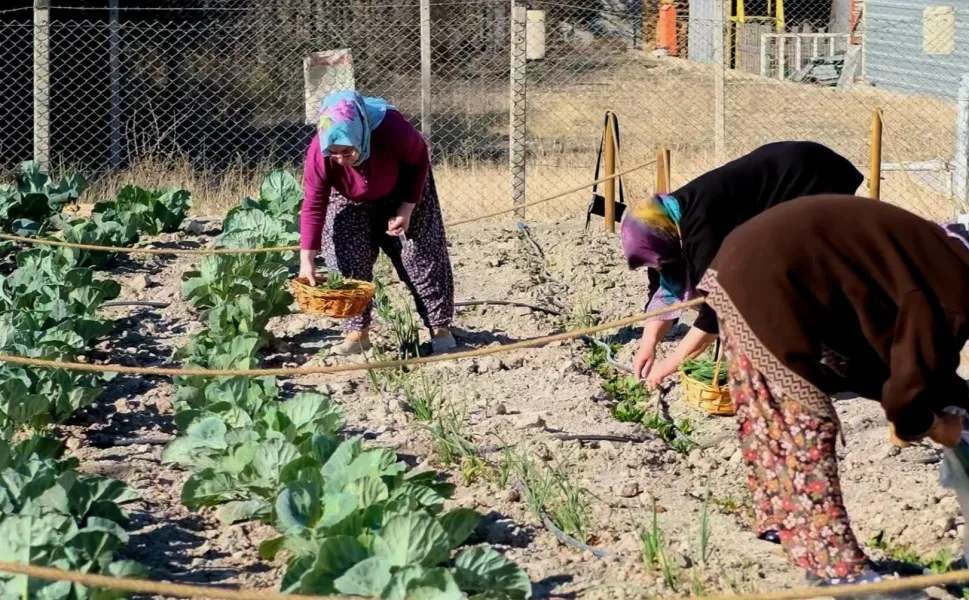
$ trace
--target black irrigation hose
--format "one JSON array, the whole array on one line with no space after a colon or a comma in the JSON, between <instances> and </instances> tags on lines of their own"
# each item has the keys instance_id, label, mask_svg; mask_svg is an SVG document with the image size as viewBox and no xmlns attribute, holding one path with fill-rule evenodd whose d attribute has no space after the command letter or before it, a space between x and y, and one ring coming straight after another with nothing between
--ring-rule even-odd
<instances>
[{"instance_id":1,"label":"black irrigation hose","mask_svg":"<svg viewBox=\"0 0 969 600\"><path fill-rule=\"evenodd\" d=\"M631 368L616 361L612 354L612 350L609 345L597 339L590 336L579 336L581 340L595 344L604 350L606 354L606 360L609 365L618 370L631 374L633 373Z\"/></svg>"},{"instance_id":2,"label":"black irrigation hose","mask_svg":"<svg viewBox=\"0 0 969 600\"><path fill-rule=\"evenodd\" d=\"M581 551L588 551L596 557L601 559L610 558L614 558L621 562L626 562L626 557L604 550L592 547L580 541L566 533L556 526L546 511L544 506L539 507L540 518L545 528L564 544L575 548ZM516 478L513 485L515 489L526 497L530 497L530 491L525 483Z\"/></svg>"},{"instance_id":3,"label":"black irrigation hose","mask_svg":"<svg viewBox=\"0 0 969 600\"><path fill-rule=\"evenodd\" d=\"M624 436L620 435L586 434L554 434L551 439L559 441L576 441L583 442L606 441L620 443L643 443L656 438L652 435ZM488 454L500 451L509 448L517 446L514 442L513 444L501 444L485 446L477 449L476 453L480 455Z\"/></svg>"},{"instance_id":4,"label":"black irrigation hose","mask_svg":"<svg viewBox=\"0 0 969 600\"><path fill-rule=\"evenodd\" d=\"M487 300L469 300L463 301L455 302L455 307L465 307L485 305L490 305L509 306L526 308L554 316L561 316L562 312L556 310L515 301Z\"/></svg>"},{"instance_id":5,"label":"black irrigation hose","mask_svg":"<svg viewBox=\"0 0 969 600\"><path fill-rule=\"evenodd\" d=\"M595 344L604 350L606 354L606 360L609 365L616 369L631 375L633 373L632 369L617 362L614 358L610 347L603 342L590 336L581 336L579 339ZM695 444L692 440L681 431L674 421L665 418L662 414L661 407L662 399L665 394L662 388L660 388L655 405L656 414L660 416L672 426L674 434L680 441L690 444Z\"/></svg>"},{"instance_id":6,"label":"black irrigation hose","mask_svg":"<svg viewBox=\"0 0 969 600\"><path fill-rule=\"evenodd\" d=\"M162 309L170 307L170 303L149 301L114 301L112 302L106 302L100 305L100 308L126 307L128 306L157 308Z\"/></svg>"}]
</instances>

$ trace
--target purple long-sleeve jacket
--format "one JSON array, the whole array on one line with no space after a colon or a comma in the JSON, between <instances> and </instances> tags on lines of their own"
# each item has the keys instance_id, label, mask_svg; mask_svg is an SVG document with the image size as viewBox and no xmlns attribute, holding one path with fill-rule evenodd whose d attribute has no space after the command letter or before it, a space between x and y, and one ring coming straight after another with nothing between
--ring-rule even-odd
<instances>
[{"instance_id":1,"label":"purple long-sleeve jacket","mask_svg":"<svg viewBox=\"0 0 969 600\"><path fill-rule=\"evenodd\" d=\"M322 155L318 133L314 136L308 149L304 173L304 200L301 211L301 232L300 247L305 250L319 250L330 195L332 188L352 202L360 202L386 200L395 203L403 202L416 204L420 201L430 166L428 147L420 132L395 110L389 110L380 124L371 134L371 155L365 162L356 167L344 167Z\"/></svg>"}]
</instances>

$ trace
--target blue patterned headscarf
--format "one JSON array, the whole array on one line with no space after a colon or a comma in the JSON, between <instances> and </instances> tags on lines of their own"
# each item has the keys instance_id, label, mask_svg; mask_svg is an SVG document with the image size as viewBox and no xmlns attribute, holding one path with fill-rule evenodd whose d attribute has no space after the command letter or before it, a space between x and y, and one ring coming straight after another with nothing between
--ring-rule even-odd
<instances>
[{"instance_id":1,"label":"blue patterned headscarf","mask_svg":"<svg viewBox=\"0 0 969 600\"><path fill-rule=\"evenodd\" d=\"M621 228L621 239L624 253L630 269L650 268L658 271L661 285L661 294L668 303L688 299L692 295L683 257L679 226L681 216L679 203L675 197L661 193L635 206L623 221Z\"/></svg>"},{"instance_id":2,"label":"blue patterned headscarf","mask_svg":"<svg viewBox=\"0 0 969 600\"><path fill-rule=\"evenodd\" d=\"M371 133L382 121L387 111L396 109L381 98L369 97L365 98L355 91L342 91L329 94L321 101L320 116L318 127L321 150L324 156L329 157L328 146L337 145L353 147L359 151L359 157L353 166L358 166L369 158Z\"/></svg>"}]
</instances>

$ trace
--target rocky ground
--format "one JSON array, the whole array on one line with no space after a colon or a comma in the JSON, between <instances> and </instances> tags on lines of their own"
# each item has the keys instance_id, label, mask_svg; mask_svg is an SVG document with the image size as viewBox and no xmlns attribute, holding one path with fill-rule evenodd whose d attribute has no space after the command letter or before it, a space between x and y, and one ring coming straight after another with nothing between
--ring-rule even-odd
<instances>
[{"instance_id":1,"label":"rocky ground","mask_svg":"<svg viewBox=\"0 0 969 600\"><path fill-rule=\"evenodd\" d=\"M778 547L757 540L749 527L749 496L732 418L708 417L683 405L678 384L665 396L673 418L691 418L699 447L685 456L639 426L615 421L599 377L585 364L586 345L576 340L484 358L444 362L425 367L424 376L440 405L435 420L419 422L403 394L377 389L365 373L305 377L297 383L326 387L347 412L349 427L411 459L449 472L459 487L454 503L477 508L487 516L477 536L503 549L528 570L538 597L577 595L620 597L644 594L693 594L773 589L803 585L803 574L789 566ZM124 377L113 381L103 399L60 430L86 471L123 479L137 490L143 499L134 506L130 556L152 568L154 578L183 582L275 587L281 570L258 559L256 546L271 530L259 525L221 526L210 513L189 513L178 500L185 472L160 464L161 442L174 435L171 420L172 383L165 379ZM616 238L597 230L585 232L576 220L531 227L532 246L512 228L466 226L449 232L459 300L517 300L570 313L564 319L525 308L483 306L458 309L459 340L465 350L550 334L595 318L611 320L639 312L645 292L645 277L627 272ZM954 494L938 486L940 452L925 444L901 450L890 445L884 415L876 402L854 399L838 402L848 446L839 450L848 508L860 540L882 539L872 553L901 556L903 548L924 561L959 556L964 525ZM167 309L115 308L121 332L101 346L99 359L142 366L173 364L171 352L202 326L180 297L180 278L193 259L131 259L112 273L124 284L123 299L171 302ZM542 524L515 485L517 471L510 466L525 462L546 473L554 470L564 512L570 509L590 545L609 553L605 559L565 545ZM277 366L329 361L324 348L340 336L336 323L297 314L275 320L270 329L280 342L268 362ZM640 532L651 523L654 506L665 541L668 570L643 564ZM476 457L449 461L433 428L447 426L478 448ZM190 247L207 243L219 227L216 221L195 221L186 233L160 241ZM605 336L624 345L619 359L629 362L640 330L628 328ZM635 441L561 440L562 435L621 436ZM393 297L406 298L400 285L393 284Z\"/></svg>"}]
</instances>

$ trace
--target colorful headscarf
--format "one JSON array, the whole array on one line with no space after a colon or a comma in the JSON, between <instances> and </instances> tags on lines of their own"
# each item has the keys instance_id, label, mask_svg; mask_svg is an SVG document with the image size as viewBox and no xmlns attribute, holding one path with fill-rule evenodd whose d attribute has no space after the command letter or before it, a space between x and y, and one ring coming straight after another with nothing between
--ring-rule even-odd
<instances>
[{"instance_id":1,"label":"colorful headscarf","mask_svg":"<svg viewBox=\"0 0 969 600\"><path fill-rule=\"evenodd\" d=\"M621 241L629 268L633 270L645 267L659 269L661 264L678 259L682 254L678 225L681 217L678 200L668 195L656 195L645 201L634 205L621 224Z\"/></svg>"},{"instance_id":2,"label":"colorful headscarf","mask_svg":"<svg viewBox=\"0 0 969 600\"><path fill-rule=\"evenodd\" d=\"M660 290L651 298L646 307L647 311L671 305L676 302L690 299L694 294L683 257L679 226L681 215L679 203L674 197L665 194L655 196L634 206L623 220L621 227L621 239L628 266L633 270L645 267L656 270L659 274ZM676 318L679 313L669 313L659 318L665 320Z\"/></svg>"},{"instance_id":3,"label":"colorful headscarf","mask_svg":"<svg viewBox=\"0 0 969 600\"><path fill-rule=\"evenodd\" d=\"M369 158L371 133L382 121L388 110L397 110L383 99L371 97L365 98L355 91L342 91L329 94L321 102L318 128L321 149L324 156L329 157L328 146L339 145L353 147L359 151L359 157L353 166L358 166Z\"/></svg>"}]
</instances>

